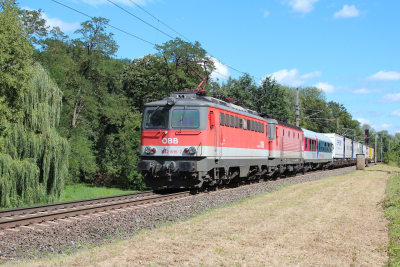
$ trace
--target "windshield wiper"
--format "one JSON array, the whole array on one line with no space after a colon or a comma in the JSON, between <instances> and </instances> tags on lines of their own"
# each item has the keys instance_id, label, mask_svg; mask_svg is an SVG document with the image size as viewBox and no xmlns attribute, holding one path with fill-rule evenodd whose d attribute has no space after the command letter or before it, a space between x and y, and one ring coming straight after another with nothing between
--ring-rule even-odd
<instances>
[{"instance_id":1,"label":"windshield wiper","mask_svg":"<svg viewBox=\"0 0 400 267\"><path fill-rule=\"evenodd\" d=\"M182 125L182 123L186 108L186 107L185 105L183 113L181 114L180 121L181 127Z\"/></svg>"},{"instance_id":2,"label":"windshield wiper","mask_svg":"<svg viewBox=\"0 0 400 267\"><path fill-rule=\"evenodd\" d=\"M149 116L148 120L150 121L150 120L152 116L159 108L159 106L157 106L157 107Z\"/></svg>"}]
</instances>

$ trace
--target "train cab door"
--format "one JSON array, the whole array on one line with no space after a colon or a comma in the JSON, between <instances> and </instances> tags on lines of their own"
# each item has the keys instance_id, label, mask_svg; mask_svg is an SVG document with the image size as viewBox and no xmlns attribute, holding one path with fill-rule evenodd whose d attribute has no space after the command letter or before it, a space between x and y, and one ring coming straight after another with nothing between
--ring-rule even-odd
<instances>
[{"instance_id":1,"label":"train cab door","mask_svg":"<svg viewBox=\"0 0 400 267\"><path fill-rule=\"evenodd\" d=\"M276 130L275 123L269 123L267 124L268 130L267 129L268 135L268 144L267 148L269 151L269 157L274 158L276 157L276 147L275 143L276 137Z\"/></svg>"},{"instance_id":2,"label":"train cab door","mask_svg":"<svg viewBox=\"0 0 400 267\"><path fill-rule=\"evenodd\" d=\"M283 151L284 133L284 129L282 127L278 126L276 126L275 130L276 136L275 134L276 142L276 149L277 153L276 157L281 158L283 157Z\"/></svg>"},{"instance_id":3,"label":"train cab door","mask_svg":"<svg viewBox=\"0 0 400 267\"><path fill-rule=\"evenodd\" d=\"M223 125L225 124L225 114L221 113L219 113L219 123L214 123L214 129L212 130L214 138L214 156L215 160L219 160L221 158L222 154L222 147L223 137L222 133L223 129ZM210 115L212 117L210 118L215 117L215 115L213 111L210 111Z\"/></svg>"}]
</instances>

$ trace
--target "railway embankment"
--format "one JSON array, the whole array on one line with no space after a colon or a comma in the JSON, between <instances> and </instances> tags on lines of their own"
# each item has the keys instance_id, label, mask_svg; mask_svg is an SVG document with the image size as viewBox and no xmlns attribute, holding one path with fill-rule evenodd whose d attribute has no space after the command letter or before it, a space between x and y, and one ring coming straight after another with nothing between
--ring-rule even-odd
<instances>
[{"instance_id":1,"label":"railway embankment","mask_svg":"<svg viewBox=\"0 0 400 267\"><path fill-rule=\"evenodd\" d=\"M389 261L389 266L400 266L400 174L392 176L388 181L385 200L383 206L385 210L385 214L388 220L388 228L390 241L388 249Z\"/></svg>"},{"instance_id":2,"label":"railway embankment","mask_svg":"<svg viewBox=\"0 0 400 267\"><path fill-rule=\"evenodd\" d=\"M355 261L362 262L363 257L368 256L364 247L353 240L369 242L371 256L375 257L377 262L384 262L386 258L385 246L388 242L384 217L378 202L382 200L389 173L380 171L386 165L378 165L356 173L353 167L288 178L271 182L206 194L131 211L117 212L68 224L60 224L38 231L23 231L5 234L0 237L1 256L6 258L23 259L35 259L59 253L73 253L88 247L69 259L54 257L50 261L30 262L38 265L59 263L84 265L98 263L110 264L114 256L124 258L122 264L134 263L140 265L149 262L158 262L162 265L172 265L202 263L210 265L226 262L232 265L237 264L258 265L262 263L277 264L315 264L327 262L347 263L355 257ZM186 221L165 227L158 227L176 221ZM100 256L107 251L112 251L116 255ZM107 243L113 244L94 249L89 248ZM143 230L148 230L144 233L131 237ZM329 175L343 175L325 179ZM240 201L262 194L247 201ZM227 205L226 209L216 209ZM116 240L126 240L114 244ZM314 262L306 262L309 257ZM274 191L278 191L271 194L263 194ZM201 216L195 216L210 210ZM192 220L186 220L192 217L197 217ZM128 256L127 250L132 249Z\"/></svg>"}]
</instances>

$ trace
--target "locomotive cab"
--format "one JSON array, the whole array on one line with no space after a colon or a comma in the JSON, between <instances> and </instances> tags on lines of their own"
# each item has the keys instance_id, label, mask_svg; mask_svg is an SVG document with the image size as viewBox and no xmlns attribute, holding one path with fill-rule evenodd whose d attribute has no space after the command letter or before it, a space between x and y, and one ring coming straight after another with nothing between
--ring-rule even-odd
<instances>
[{"instance_id":1,"label":"locomotive cab","mask_svg":"<svg viewBox=\"0 0 400 267\"><path fill-rule=\"evenodd\" d=\"M142 117L141 158L137 165L138 169L142 171L143 177L147 186L152 187L201 187L203 182L201 178L205 174L198 170L203 168L201 159L205 159L207 155L207 149L203 149L207 141L206 129L208 125L208 113L209 107L202 101L198 101L194 93L186 92L177 92L171 97L159 101L146 104Z\"/></svg>"}]
</instances>

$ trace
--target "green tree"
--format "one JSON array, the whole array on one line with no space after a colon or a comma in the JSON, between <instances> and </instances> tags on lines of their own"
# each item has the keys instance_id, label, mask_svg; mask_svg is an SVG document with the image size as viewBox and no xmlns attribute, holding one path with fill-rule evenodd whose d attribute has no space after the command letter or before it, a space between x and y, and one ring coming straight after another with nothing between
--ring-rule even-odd
<instances>
[{"instance_id":1,"label":"green tree","mask_svg":"<svg viewBox=\"0 0 400 267\"><path fill-rule=\"evenodd\" d=\"M19 98L19 104L22 108L23 116L9 125L9 132L4 141L4 151L0 155L0 206L6 208L59 201L64 187L64 181L68 174L68 168L69 144L65 138L60 137L56 129L60 119L62 93L54 82L50 80L46 72L39 64L35 64L30 71L33 77L27 83L29 90Z\"/></svg>"},{"instance_id":2,"label":"green tree","mask_svg":"<svg viewBox=\"0 0 400 267\"><path fill-rule=\"evenodd\" d=\"M46 26L46 21L47 20L43 19L43 14L41 10L21 10L23 9L19 10L19 16L21 17L21 21L23 24L23 28L24 32L27 36L27 39L31 42L35 44L40 44L40 41L48 35L48 31L50 28L50 26Z\"/></svg>"},{"instance_id":3,"label":"green tree","mask_svg":"<svg viewBox=\"0 0 400 267\"><path fill-rule=\"evenodd\" d=\"M324 133L336 132L334 125L336 125L336 121L329 121L333 118L327 106L325 95L322 90L315 87L306 87L299 90L299 101L301 110L300 111L300 127L305 128L309 130L317 132Z\"/></svg>"},{"instance_id":4,"label":"green tree","mask_svg":"<svg viewBox=\"0 0 400 267\"><path fill-rule=\"evenodd\" d=\"M63 90L63 108L61 116L60 131L71 143L70 170L70 182L84 181L107 186L118 184L127 187L126 178L121 175L122 169L131 178L138 176L127 171L125 166L120 164L122 144L120 140L122 130L126 128L130 118L138 119L135 113L136 107L143 99L137 98L137 86L140 82L133 83L132 92L124 90L123 82L127 83L123 72L128 66L130 60L120 60L113 58L118 47L111 33L107 33L106 28L108 20L101 18L96 18L81 24L81 28L76 31L80 38L72 39L65 35L57 28L51 30L48 38L41 41L41 48L38 54L40 60ZM140 145L140 129L139 136L129 135L135 139L130 142ZM140 187L141 180L131 183ZM131 166L136 166L136 162L131 162Z\"/></svg>"},{"instance_id":5,"label":"green tree","mask_svg":"<svg viewBox=\"0 0 400 267\"><path fill-rule=\"evenodd\" d=\"M255 110L256 106L254 104L254 97L253 92L257 91L257 87L252 77L247 73L246 73L236 79L229 78L227 82L222 84L220 94L238 99L242 102L243 106L246 106Z\"/></svg>"},{"instance_id":6,"label":"green tree","mask_svg":"<svg viewBox=\"0 0 400 267\"><path fill-rule=\"evenodd\" d=\"M205 70L202 62L206 61L210 62L212 60L206 56L207 51L202 48L200 43L196 41L194 44L184 41L177 37L175 40L171 40L160 46L155 47L158 52L155 56L161 59L154 67L157 67L160 74L163 78L164 87L170 92L175 91L182 91L197 87L201 80L192 69L199 73L202 77L206 77L206 71L210 73L215 69L213 65L207 64Z\"/></svg>"},{"instance_id":7,"label":"green tree","mask_svg":"<svg viewBox=\"0 0 400 267\"><path fill-rule=\"evenodd\" d=\"M141 172L136 169L136 164L140 159L140 150L141 118L141 114L138 112L134 112L131 116L127 117L123 127L119 129L119 131L114 140L117 154L116 161L117 170L115 176L116 176L116 180L120 186L124 188L139 189L144 189L145 187L142 177Z\"/></svg>"},{"instance_id":8,"label":"green tree","mask_svg":"<svg viewBox=\"0 0 400 267\"><path fill-rule=\"evenodd\" d=\"M0 0L0 48L0 136L0 150L3 146L3 136L5 135L8 121L16 121L23 116L20 99L23 94L28 91L28 82L31 76L30 72L32 63L33 47L28 41L19 17L19 9L14 0Z\"/></svg>"},{"instance_id":9,"label":"green tree","mask_svg":"<svg viewBox=\"0 0 400 267\"><path fill-rule=\"evenodd\" d=\"M50 73L53 78L61 88L63 92L63 108L61 116L60 131L71 142L70 173L70 180L75 181L77 179L90 180L99 168L96 155L96 146L100 147L97 142L102 134L100 129L105 129L109 118L114 119L118 117L119 107L113 112L108 105L118 106L118 96L112 96L111 91L118 87L119 77L117 73L123 71L123 64L112 58L118 47L112 38L112 34L107 34L105 26L109 21L100 17L81 24L81 28L75 32L83 37L72 40L57 28L51 29L49 37L41 41L41 48L38 54L38 58Z\"/></svg>"},{"instance_id":10,"label":"green tree","mask_svg":"<svg viewBox=\"0 0 400 267\"><path fill-rule=\"evenodd\" d=\"M395 164L399 167L400 167L400 143L399 141L395 142L397 143L391 144L391 148L385 156L384 160L386 163L390 163Z\"/></svg>"},{"instance_id":11,"label":"green tree","mask_svg":"<svg viewBox=\"0 0 400 267\"><path fill-rule=\"evenodd\" d=\"M161 58L153 55L147 55L142 58L136 59L126 66L122 78L124 95L129 99L130 105L133 110L135 109L142 111L145 103L160 100L174 90L166 86L166 79L159 71L158 67L164 65Z\"/></svg>"},{"instance_id":12,"label":"green tree","mask_svg":"<svg viewBox=\"0 0 400 267\"><path fill-rule=\"evenodd\" d=\"M256 98L259 102L252 105L260 105L260 111L266 113L288 119L289 117L288 101L286 99L286 91L281 88L277 83L276 80L271 77L265 77L262 81L261 87L260 85L257 91L252 93L257 96Z\"/></svg>"}]
</instances>

